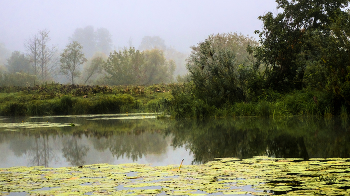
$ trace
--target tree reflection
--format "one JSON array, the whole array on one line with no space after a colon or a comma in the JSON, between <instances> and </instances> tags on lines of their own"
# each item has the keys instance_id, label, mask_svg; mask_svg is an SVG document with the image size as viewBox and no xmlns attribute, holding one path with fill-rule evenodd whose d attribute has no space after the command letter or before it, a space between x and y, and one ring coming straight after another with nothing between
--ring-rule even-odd
<instances>
[{"instance_id":1,"label":"tree reflection","mask_svg":"<svg viewBox=\"0 0 350 196\"><path fill-rule=\"evenodd\" d=\"M21 156L24 154L28 156L29 161L28 161L30 166L43 166L48 167L50 162L57 159L57 157L52 148L52 139L50 143L50 140L51 136L49 136L49 130L45 133L38 133L30 134L30 136L29 137L19 133L15 133L11 135L10 143L10 147L16 156Z\"/></svg>"},{"instance_id":2,"label":"tree reflection","mask_svg":"<svg viewBox=\"0 0 350 196\"><path fill-rule=\"evenodd\" d=\"M65 140L63 142L64 147L62 149L63 155L66 159L71 165L76 166L85 164L85 160L84 159L89 149L90 148L85 145L80 143L78 143L78 136L74 135L70 136Z\"/></svg>"},{"instance_id":3,"label":"tree reflection","mask_svg":"<svg viewBox=\"0 0 350 196\"><path fill-rule=\"evenodd\" d=\"M103 150L108 148L112 154L114 156L118 158L122 157L122 158L126 157L136 161L141 158L145 155L150 154L161 154L165 152L167 146L167 142L162 134L154 131L147 131L144 129L138 129L128 132L122 132L111 134L104 134L104 137L99 137L97 136L90 138L93 144L95 149Z\"/></svg>"},{"instance_id":4,"label":"tree reflection","mask_svg":"<svg viewBox=\"0 0 350 196\"><path fill-rule=\"evenodd\" d=\"M184 146L192 151L194 155L193 163L203 163L222 157L229 157L248 158L265 155L272 157L285 158L302 158L306 160L310 158L349 157L350 150L350 146L349 142L350 136L349 132L335 120L334 122L327 122L322 120L289 118L280 120L252 118L240 118L234 119L207 120L206 122L185 120L176 122L174 129L167 131L167 134L173 134L174 138L172 143L174 147L179 147Z\"/></svg>"},{"instance_id":5,"label":"tree reflection","mask_svg":"<svg viewBox=\"0 0 350 196\"><path fill-rule=\"evenodd\" d=\"M54 154L49 142L49 137L47 133L45 134L37 134L33 137L35 137L33 145L29 148L30 164L31 165L43 166L47 167L49 166L49 162L53 159L56 158L55 154Z\"/></svg>"}]
</instances>

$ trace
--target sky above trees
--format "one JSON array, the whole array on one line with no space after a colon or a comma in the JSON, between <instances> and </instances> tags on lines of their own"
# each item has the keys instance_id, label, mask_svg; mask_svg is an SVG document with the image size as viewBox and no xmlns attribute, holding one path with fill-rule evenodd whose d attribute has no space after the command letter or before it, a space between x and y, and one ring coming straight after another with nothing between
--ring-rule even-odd
<instances>
[{"instance_id":1,"label":"sky above trees","mask_svg":"<svg viewBox=\"0 0 350 196\"><path fill-rule=\"evenodd\" d=\"M165 40L166 45L171 46L182 52L186 52L190 51L190 46L195 45L206 38L211 34L234 32L240 33L258 38L253 31L262 29L262 22L258 20L258 16L263 15L269 11L273 13L277 13L275 0L252 0L248 1L230 0L220 0L216 1L202 0L193 0L189 1L183 0L132 0L128 1L114 0L104 0L100 1L86 0L62 0L58 1L50 0L33 0L29 1L17 0L1 0L0 5L0 43L4 43L9 50L25 50L24 43L32 36L40 30L46 29L50 31L51 43L55 45L61 50L69 43L69 38L74 32L76 28L83 28L90 25L96 28L107 28L112 35L113 49L119 49L130 44L136 48L140 45L141 41L144 36L158 36Z\"/></svg>"}]
</instances>

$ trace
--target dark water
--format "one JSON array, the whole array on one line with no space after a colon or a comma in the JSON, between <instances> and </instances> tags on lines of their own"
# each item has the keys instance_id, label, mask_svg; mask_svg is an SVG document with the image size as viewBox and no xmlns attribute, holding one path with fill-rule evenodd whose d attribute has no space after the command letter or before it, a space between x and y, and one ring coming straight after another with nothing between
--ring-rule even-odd
<instances>
[{"instance_id":1,"label":"dark water","mask_svg":"<svg viewBox=\"0 0 350 196\"><path fill-rule=\"evenodd\" d=\"M129 116L85 116L38 118L1 118L0 123L0 168L16 166L31 166L40 165L50 167L74 166L87 164L100 163L120 164L133 162L156 165L180 164L183 158L185 164L198 164L213 160L219 157L229 157L248 158L265 155L272 157L291 158L322 158L339 157L346 158L350 157L350 123L340 119L331 119L303 118L299 117L275 119L247 118L212 119L203 121L189 120L155 119L143 115ZM33 123L45 123L45 127L33 127ZM32 127L20 125L29 121ZM72 122L76 126L69 126Z\"/></svg>"}]
</instances>

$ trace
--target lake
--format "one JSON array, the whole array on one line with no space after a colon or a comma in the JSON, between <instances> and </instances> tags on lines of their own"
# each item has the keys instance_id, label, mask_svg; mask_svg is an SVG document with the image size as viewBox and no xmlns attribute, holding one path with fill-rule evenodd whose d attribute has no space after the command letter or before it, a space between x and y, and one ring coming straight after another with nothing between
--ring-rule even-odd
<instances>
[{"instance_id":1,"label":"lake","mask_svg":"<svg viewBox=\"0 0 350 196\"><path fill-rule=\"evenodd\" d=\"M110 115L51 116L45 117L23 117L19 118L5 117L0 118L0 168L6 168L16 166L35 166L58 167L77 166L98 163L118 164L127 163L133 163L148 164L152 166L162 166L181 163L184 158L183 165L198 164L204 164L217 158L236 157L242 159L251 158L255 156L265 156L279 158L301 158L305 160L312 158L350 158L350 125L348 121L335 118L331 119L296 117L269 119L251 117L241 118L211 119L203 121L190 119L182 120L166 119L157 119L154 114L116 114Z\"/></svg>"}]
</instances>

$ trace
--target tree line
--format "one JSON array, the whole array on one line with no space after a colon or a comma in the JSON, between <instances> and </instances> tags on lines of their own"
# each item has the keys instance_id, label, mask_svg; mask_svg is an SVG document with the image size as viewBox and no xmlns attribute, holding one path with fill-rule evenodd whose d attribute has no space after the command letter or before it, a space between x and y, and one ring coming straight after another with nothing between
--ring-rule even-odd
<instances>
[{"instance_id":1,"label":"tree line","mask_svg":"<svg viewBox=\"0 0 350 196\"><path fill-rule=\"evenodd\" d=\"M58 47L50 44L49 30L41 30L36 34L28 39L25 44L26 53L15 51L11 53L7 51L4 45L0 45L0 86L31 86L45 82L50 82L57 81L62 83L81 84L118 85L126 84L145 85L159 83L167 83L172 82L175 74L182 74L186 72L184 68L186 54L176 51L174 48L165 46L165 41L158 36L144 36L138 50L133 47L131 42L129 48L124 47L117 50L112 51L112 40L111 35L107 29L104 28L94 29L91 25L84 28L77 28L69 39L69 44L60 52ZM137 58L140 60L133 63L133 58Z\"/></svg>"}]
</instances>

